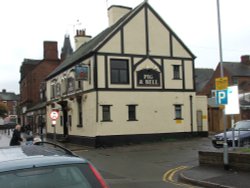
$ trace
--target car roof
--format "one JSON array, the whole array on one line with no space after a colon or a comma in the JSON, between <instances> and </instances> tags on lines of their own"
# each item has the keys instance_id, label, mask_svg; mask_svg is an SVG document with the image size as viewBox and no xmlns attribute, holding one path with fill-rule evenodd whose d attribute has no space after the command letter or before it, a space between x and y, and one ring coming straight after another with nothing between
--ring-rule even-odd
<instances>
[{"instance_id":1,"label":"car roof","mask_svg":"<svg viewBox=\"0 0 250 188\"><path fill-rule=\"evenodd\" d=\"M27 168L41 167L55 165L71 164L82 163L87 163L87 160L86 160L75 155L71 155L60 150L53 148L41 145L26 145L22 146L8 147L0 148L0 172L15 170Z\"/></svg>"}]
</instances>

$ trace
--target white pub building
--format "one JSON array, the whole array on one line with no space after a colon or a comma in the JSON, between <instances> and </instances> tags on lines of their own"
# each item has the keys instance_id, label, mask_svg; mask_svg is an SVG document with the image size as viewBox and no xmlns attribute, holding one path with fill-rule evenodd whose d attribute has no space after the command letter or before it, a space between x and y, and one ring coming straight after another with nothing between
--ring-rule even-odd
<instances>
[{"instance_id":1,"label":"white pub building","mask_svg":"<svg viewBox=\"0 0 250 188\"><path fill-rule=\"evenodd\" d=\"M106 145L110 146L125 143L136 143L144 141L158 140L193 135L207 136L207 100L205 96L196 96L194 80L194 56L181 40L150 5L145 1L133 9L122 6L112 6L108 9L109 27L93 38L87 35L84 30L78 30L75 39L77 50L54 70L47 78L47 121L51 122L48 114L53 110L58 110L60 117L56 122L56 129L57 137L67 139L71 142L94 146L96 147ZM52 137L53 129L50 123L47 123L47 135Z\"/></svg>"}]
</instances>

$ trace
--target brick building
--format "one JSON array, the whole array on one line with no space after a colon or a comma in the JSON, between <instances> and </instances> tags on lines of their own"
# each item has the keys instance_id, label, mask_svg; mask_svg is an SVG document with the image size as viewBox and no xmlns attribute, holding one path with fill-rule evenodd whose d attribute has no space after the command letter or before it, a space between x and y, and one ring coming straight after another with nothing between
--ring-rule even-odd
<instances>
[{"instance_id":1,"label":"brick building","mask_svg":"<svg viewBox=\"0 0 250 188\"><path fill-rule=\"evenodd\" d=\"M224 76L229 78L228 79L228 85L230 86L234 85L238 85L239 91L240 94L243 95L250 92L250 55L243 55L245 56L241 56L241 61L239 62L223 62L223 66ZM209 131L218 132L223 130L222 119L222 114L221 110L217 104L215 104L215 97L214 93L215 89L215 79L220 77L220 65L219 63L213 74L209 82L204 86L202 90L199 91L199 94L206 95L209 97L208 103L209 107L209 117L208 121L209 125ZM250 102L247 102L244 97L241 97L240 104L240 115L235 116L236 121L237 120L242 119L250 119ZM229 129L231 126L229 117L227 123Z\"/></svg>"},{"instance_id":2,"label":"brick building","mask_svg":"<svg viewBox=\"0 0 250 188\"><path fill-rule=\"evenodd\" d=\"M59 65L60 61L58 57L57 42L47 41L45 41L43 45L44 45L44 55L43 59L39 60L29 59L24 59L21 66L20 71L21 75L20 84L20 94L21 124L24 125L30 123L28 124L33 124L33 119L28 117L28 116L33 115L28 113L28 110L39 103L40 101L40 85L49 73L53 70Z\"/></svg>"},{"instance_id":3,"label":"brick building","mask_svg":"<svg viewBox=\"0 0 250 188\"><path fill-rule=\"evenodd\" d=\"M8 118L10 118L10 117L15 120L13 121L17 121L17 107L19 100L19 95L17 95L13 92L7 92L6 89L3 89L0 93L0 103L2 103L6 105L8 110ZM6 119L6 121L8 121L11 119Z\"/></svg>"},{"instance_id":4,"label":"brick building","mask_svg":"<svg viewBox=\"0 0 250 188\"><path fill-rule=\"evenodd\" d=\"M61 61L67 58L73 51L70 43L70 39L68 35L65 35L64 42L60 56L62 59L58 58L58 47L57 42L53 41L44 41L43 46L43 59L39 60L29 59L24 59L20 69L21 76L20 83L20 98L21 120L22 125L30 124L32 127L34 132L37 132L38 127L45 124L46 104L46 95L45 97L46 87L44 81L45 78L59 65Z\"/></svg>"}]
</instances>

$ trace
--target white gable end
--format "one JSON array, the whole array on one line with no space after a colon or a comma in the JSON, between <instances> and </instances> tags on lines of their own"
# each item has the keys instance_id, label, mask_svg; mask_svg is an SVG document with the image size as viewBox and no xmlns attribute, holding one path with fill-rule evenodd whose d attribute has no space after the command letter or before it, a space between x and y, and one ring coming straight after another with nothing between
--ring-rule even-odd
<instances>
[{"instance_id":1,"label":"white gable end","mask_svg":"<svg viewBox=\"0 0 250 188\"><path fill-rule=\"evenodd\" d=\"M99 51L102 52L117 53L121 53L121 33L119 32L117 33L108 41L107 42Z\"/></svg>"},{"instance_id":2,"label":"white gable end","mask_svg":"<svg viewBox=\"0 0 250 188\"><path fill-rule=\"evenodd\" d=\"M152 55L166 56L170 56L170 33L166 28L153 13L149 10L148 13L148 22L149 30L148 28L149 34L148 32L149 48L149 54Z\"/></svg>"},{"instance_id":3,"label":"white gable end","mask_svg":"<svg viewBox=\"0 0 250 188\"><path fill-rule=\"evenodd\" d=\"M178 40L173 36L172 35L172 40L173 56L176 57L181 57L188 58L192 58L192 57L188 52Z\"/></svg>"},{"instance_id":4,"label":"white gable end","mask_svg":"<svg viewBox=\"0 0 250 188\"><path fill-rule=\"evenodd\" d=\"M145 54L146 52L146 42L145 23L145 16L144 9L143 9L135 15L124 27L124 52L130 54Z\"/></svg>"}]
</instances>

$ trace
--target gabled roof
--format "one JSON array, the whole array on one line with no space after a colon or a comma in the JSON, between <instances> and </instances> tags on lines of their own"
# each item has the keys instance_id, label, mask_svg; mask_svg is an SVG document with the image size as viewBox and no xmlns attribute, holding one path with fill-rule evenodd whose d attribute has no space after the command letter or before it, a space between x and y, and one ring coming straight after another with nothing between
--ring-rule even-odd
<instances>
[{"instance_id":1,"label":"gabled roof","mask_svg":"<svg viewBox=\"0 0 250 188\"><path fill-rule=\"evenodd\" d=\"M223 66L231 75L232 76L250 76L250 65L242 64L244 63L234 62L223 62Z\"/></svg>"},{"instance_id":2,"label":"gabled roof","mask_svg":"<svg viewBox=\"0 0 250 188\"><path fill-rule=\"evenodd\" d=\"M52 73L48 75L47 79L49 79L58 74L77 63L78 62L82 60L80 59L84 59L93 53L99 46L100 45L106 41L105 39L109 37L114 31L115 33L115 29L129 17L135 13L139 9L147 2L145 2L141 4L121 18L114 24L107 28L95 37L89 41L85 43L81 46L68 58L59 65Z\"/></svg>"},{"instance_id":3,"label":"gabled roof","mask_svg":"<svg viewBox=\"0 0 250 188\"><path fill-rule=\"evenodd\" d=\"M50 79L71 67L75 65L81 61L90 57L93 53L97 51L111 38L113 33L117 32L117 30L119 30L122 25L128 23L126 22L135 15L143 8L146 6L153 12L158 15L154 10L148 3L146 0L142 2L142 3L122 17L115 23L103 31L95 37L81 46L69 57L64 61L50 74L47 76L46 80ZM172 33L175 37L183 46L194 59L195 57L192 53L184 44L172 30L164 21L160 16L158 16L161 21L168 29L172 31Z\"/></svg>"},{"instance_id":4,"label":"gabled roof","mask_svg":"<svg viewBox=\"0 0 250 188\"><path fill-rule=\"evenodd\" d=\"M214 71L213 69L203 68L196 68L195 71L195 76L196 92L197 92L201 91L205 86L210 79L212 78Z\"/></svg>"}]
</instances>

